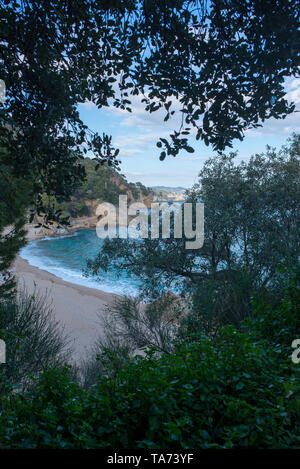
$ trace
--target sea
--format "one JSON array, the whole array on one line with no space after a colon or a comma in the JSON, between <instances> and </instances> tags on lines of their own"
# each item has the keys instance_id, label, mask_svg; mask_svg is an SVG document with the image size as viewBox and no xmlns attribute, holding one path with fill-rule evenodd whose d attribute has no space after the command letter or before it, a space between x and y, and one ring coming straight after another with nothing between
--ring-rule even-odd
<instances>
[{"instance_id":1,"label":"sea","mask_svg":"<svg viewBox=\"0 0 300 469\"><path fill-rule=\"evenodd\" d=\"M93 277L85 277L83 273L88 258L94 258L100 250L104 240L98 237L95 229L83 229L72 234L60 237L50 238L45 238L29 242L26 246L21 249L20 255L32 265L49 272L66 281L112 293L136 296L138 293L140 285L140 279L123 271L113 271L101 273L101 278L97 279Z\"/></svg>"}]
</instances>

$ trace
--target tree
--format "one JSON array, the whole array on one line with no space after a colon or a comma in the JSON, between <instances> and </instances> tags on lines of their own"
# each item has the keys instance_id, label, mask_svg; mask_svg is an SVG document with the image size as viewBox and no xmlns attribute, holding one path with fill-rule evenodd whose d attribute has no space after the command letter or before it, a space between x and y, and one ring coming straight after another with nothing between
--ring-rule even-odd
<instances>
[{"instance_id":1,"label":"tree","mask_svg":"<svg viewBox=\"0 0 300 469\"><path fill-rule=\"evenodd\" d=\"M270 292L275 299L280 291L278 266L292 267L297 263L299 254L299 244L300 152L300 136L295 134L288 144L278 152L267 146L266 154L254 155L248 163L234 164L235 153L212 158L206 162L199 175L199 181L190 191L191 201L203 201L205 209L205 232L203 248L188 251L185 246L186 238L176 239L172 236L168 239L145 239L136 241L131 239L106 239L102 249L95 260L88 260L87 269L90 274L98 274L107 269L126 269L143 279L145 295L160 295L165 289L176 288L178 293L194 295L194 308L201 315L211 315L216 326L216 314L222 323L227 320L237 325L245 315L249 314L254 295L264 296Z\"/></svg>"},{"instance_id":2,"label":"tree","mask_svg":"<svg viewBox=\"0 0 300 469\"><path fill-rule=\"evenodd\" d=\"M32 208L32 213L45 214L45 223L56 221L67 222L56 209L53 199L66 200L86 175L81 160L89 151L99 163L116 164L119 150L113 148L111 136L92 133L79 117L77 105L86 101L92 101L100 108L110 105L130 111L131 101L134 96L140 96L149 114L161 108L165 110L167 121L174 113L176 104L182 117L182 126L171 135L169 141L161 138L157 145L161 149L160 158L164 159L167 154L175 156L182 148L192 153L187 137L192 128L196 128L196 136L219 151L230 145L234 138L243 138L244 131L271 117L282 118L294 110L294 105L288 103L284 97L283 78L297 74L298 17L299 3L288 0L264 0L227 2L222 0L214 0L208 4L205 0L176 1L136 0L91 0L87 1L45 0L0 0L0 77L6 84L6 100L0 103L0 129L1 167L6 168L18 182L20 178L29 186L27 206ZM45 192L49 203L42 203Z\"/></svg>"},{"instance_id":3,"label":"tree","mask_svg":"<svg viewBox=\"0 0 300 469\"><path fill-rule=\"evenodd\" d=\"M30 186L28 182L20 177L15 177L12 172L10 167L6 165L0 164L0 193L1 193L0 208L0 272L4 272L8 271L10 265L19 249L24 246L26 241L24 228L25 218L25 211L30 199L29 196ZM15 286L15 281L12 277L0 282L0 297L5 298L11 296ZM0 150L0 159L1 157L1 148Z\"/></svg>"},{"instance_id":4,"label":"tree","mask_svg":"<svg viewBox=\"0 0 300 469\"><path fill-rule=\"evenodd\" d=\"M42 0L30 2L5 0L1 2L0 44L1 48L0 76L6 82L7 98L1 109L1 140L9 150L6 159L17 175L34 175L33 194L37 197L43 191L65 198L84 173L77 160L89 148L100 161L115 162L118 152L111 149L111 139L107 136L92 135L79 117L76 104L90 99L100 108L110 104L130 111L130 96L144 94L145 109L152 112L163 106L166 111L166 120L172 113L172 99L179 100L183 121L182 129L171 136L171 143L162 141L168 154L175 154L182 148L192 151L182 133L189 132L185 126L196 126L198 137L220 150L231 144L233 138L242 138L244 130L270 117L282 118L295 109L284 100L283 77L297 74L297 3L286 0L228 2L216 0L207 5L205 1L167 1L162 4L154 0L141 1L123 0L75 2Z\"/></svg>"}]
</instances>

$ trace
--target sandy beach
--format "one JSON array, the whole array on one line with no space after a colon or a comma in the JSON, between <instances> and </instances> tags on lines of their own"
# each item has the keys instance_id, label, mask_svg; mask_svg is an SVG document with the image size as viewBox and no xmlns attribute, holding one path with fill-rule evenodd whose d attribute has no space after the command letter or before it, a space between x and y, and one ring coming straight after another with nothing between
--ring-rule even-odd
<instances>
[{"instance_id":1,"label":"sandy beach","mask_svg":"<svg viewBox=\"0 0 300 469\"><path fill-rule=\"evenodd\" d=\"M105 309L107 304L112 304L115 296L114 294L91 288L67 282L46 271L30 265L27 261L18 256L13 265L13 270L16 275L20 287L25 286L28 292L32 292L36 289L43 294L47 292L52 300L52 303L56 319L60 321L65 332L68 335L73 352L70 361L79 361L85 356L88 349L94 342L96 338L101 332L101 327L99 316Z\"/></svg>"}]
</instances>

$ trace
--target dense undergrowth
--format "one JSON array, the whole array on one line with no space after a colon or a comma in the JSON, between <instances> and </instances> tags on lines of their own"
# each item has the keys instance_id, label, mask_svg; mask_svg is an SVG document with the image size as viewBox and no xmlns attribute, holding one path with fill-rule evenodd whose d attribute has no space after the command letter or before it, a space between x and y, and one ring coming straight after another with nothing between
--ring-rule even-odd
<instances>
[{"instance_id":1,"label":"dense undergrowth","mask_svg":"<svg viewBox=\"0 0 300 469\"><path fill-rule=\"evenodd\" d=\"M98 382L87 391L74 380L71 369L67 366L64 370L48 369L33 380L33 384L27 391L1 394L0 439L1 447L18 448L181 448L300 448L300 365L291 361L291 344L300 332L299 271L291 279L280 304L276 309L260 304L251 320L245 320L239 330L227 325L213 341L201 333L189 342L180 341L176 344L173 352L157 354L154 348L149 348L145 357L137 356L128 360L116 373L107 373L99 377ZM107 350L101 360L107 360L111 368L117 358Z\"/></svg>"}]
</instances>

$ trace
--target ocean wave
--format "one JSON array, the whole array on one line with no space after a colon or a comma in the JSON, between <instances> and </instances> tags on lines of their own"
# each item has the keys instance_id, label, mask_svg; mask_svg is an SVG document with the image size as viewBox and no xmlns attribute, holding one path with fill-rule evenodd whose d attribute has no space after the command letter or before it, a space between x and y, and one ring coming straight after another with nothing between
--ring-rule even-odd
<instances>
[{"instance_id":1,"label":"ocean wave","mask_svg":"<svg viewBox=\"0 0 300 469\"><path fill-rule=\"evenodd\" d=\"M101 281L83 276L82 269L72 268L65 265L67 259L62 257L61 258L45 254L41 248L43 241L53 242L66 237L66 236L61 236L63 237L47 238L32 241L22 248L19 255L31 265L55 275L65 281L95 289L118 294L125 294L135 296L138 294L138 285L128 277L123 277L116 273L117 274L110 273L105 279L105 274L103 274L104 278ZM74 236L78 236L80 232L76 232ZM67 236L69 238L72 236Z\"/></svg>"}]
</instances>

